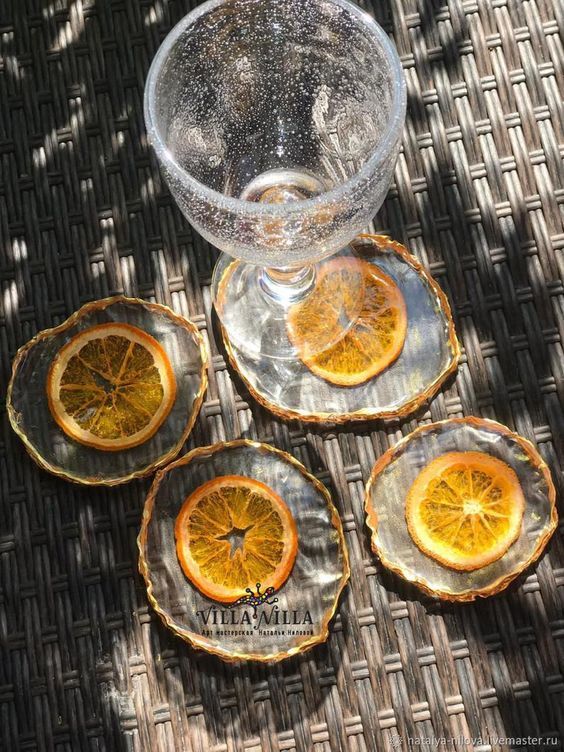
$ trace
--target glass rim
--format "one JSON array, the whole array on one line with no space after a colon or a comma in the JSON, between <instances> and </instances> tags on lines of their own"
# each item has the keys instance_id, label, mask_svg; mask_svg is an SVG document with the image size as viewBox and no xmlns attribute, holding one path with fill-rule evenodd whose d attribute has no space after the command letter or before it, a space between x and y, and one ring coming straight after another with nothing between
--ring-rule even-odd
<instances>
[{"instance_id":1,"label":"glass rim","mask_svg":"<svg viewBox=\"0 0 564 752\"><path fill-rule=\"evenodd\" d=\"M282 217L316 208L321 205L340 200L344 194L369 177L375 168L385 157L401 134L406 107L406 84L399 55L389 36L373 17L349 0L325 0L347 10L368 29L380 44L392 68L393 98L391 111L380 143L359 170L349 178L329 190L310 198L280 205L259 203L227 195L204 184L178 163L165 143L155 124L154 111L157 77L172 48L184 31L203 15L230 0L207 0L182 18L169 32L155 54L147 76L144 93L144 116L148 139L159 160L166 164L173 174L207 199L227 209L256 215Z\"/></svg>"}]
</instances>

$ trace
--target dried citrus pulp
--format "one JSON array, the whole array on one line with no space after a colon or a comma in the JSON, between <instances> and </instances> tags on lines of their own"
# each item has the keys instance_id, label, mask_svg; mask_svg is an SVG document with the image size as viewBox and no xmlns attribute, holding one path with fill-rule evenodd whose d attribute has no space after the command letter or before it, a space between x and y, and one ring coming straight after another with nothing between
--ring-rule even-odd
<instances>
[{"instance_id":1,"label":"dried citrus pulp","mask_svg":"<svg viewBox=\"0 0 564 752\"><path fill-rule=\"evenodd\" d=\"M288 335L303 362L313 373L334 384L342 386L353 386L363 383L387 368L399 355L403 347L407 329L407 313L404 299L398 287L391 278L370 262L351 257L334 258L323 264L318 271L314 290L303 300L293 305L288 312L287 325ZM355 322L348 328L343 327L343 320L350 320L351 316ZM363 302L358 310L358 295ZM339 337L338 328L343 330Z\"/></svg>"},{"instance_id":2,"label":"dried citrus pulp","mask_svg":"<svg viewBox=\"0 0 564 752\"><path fill-rule=\"evenodd\" d=\"M231 475L219 477L200 486L185 501L175 521L176 549L183 571L203 594L214 600L230 604L244 596L247 588L254 588L258 582L264 590L269 587L278 590L290 574L297 551L297 529L291 513L282 499L266 485L248 477Z\"/></svg>"},{"instance_id":3,"label":"dried citrus pulp","mask_svg":"<svg viewBox=\"0 0 564 752\"><path fill-rule=\"evenodd\" d=\"M107 323L88 328L74 336L55 356L47 377L47 393L51 414L64 432L79 442L102 450L113 451L127 449L141 444L154 435L169 413L176 397L176 382L169 359L162 347L153 337L137 327L120 323Z\"/></svg>"},{"instance_id":4,"label":"dried citrus pulp","mask_svg":"<svg viewBox=\"0 0 564 752\"><path fill-rule=\"evenodd\" d=\"M416 545L426 554L447 567L459 570L471 571L485 566L499 559L517 539L521 530L525 501L519 481L514 471L502 461L484 452L448 452L431 461L420 473L408 492L405 512L408 529Z\"/></svg>"}]
</instances>

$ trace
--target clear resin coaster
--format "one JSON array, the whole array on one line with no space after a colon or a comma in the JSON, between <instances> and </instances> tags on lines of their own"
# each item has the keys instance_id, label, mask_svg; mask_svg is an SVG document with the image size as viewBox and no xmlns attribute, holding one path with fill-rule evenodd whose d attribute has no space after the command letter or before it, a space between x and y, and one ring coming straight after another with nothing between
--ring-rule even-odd
<instances>
[{"instance_id":1,"label":"clear resin coaster","mask_svg":"<svg viewBox=\"0 0 564 752\"><path fill-rule=\"evenodd\" d=\"M229 359L256 400L281 417L306 421L340 423L348 421L402 417L414 411L435 395L443 383L457 368L460 352L448 301L439 286L405 247L385 236L361 235L345 250L325 263L334 264L342 258L370 263L395 283L404 300L407 314L407 332L401 352L387 368L363 383L353 386L339 385L314 373L296 353L292 358L277 359L260 354L246 352L231 345L223 328L223 337ZM233 267L240 262L233 262L224 274L233 274Z\"/></svg>"},{"instance_id":2,"label":"clear resin coaster","mask_svg":"<svg viewBox=\"0 0 564 752\"><path fill-rule=\"evenodd\" d=\"M39 333L19 350L14 361L7 397L8 413L12 427L22 440L33 459L44 469L67 480L88 485L116 485L146 475L170 461L180 450L192 428L202 403L207 384L207 357L203 339L194 324L165 306L125 297L117 296L86 304L59 326ZM170 411L152 436L137 446L119 451L106 451L74 441L54 420L47 398L47 379L54 359L63 347L81 332L94 326L117 323L140 329L159 343L169 360L176 383L176 395Z\"/></svg>"},{"instance_id":3,"label":"clear resin coaster","mask_svg":"<svg viewBox=\"0 0 564 752\"><path fill-rule=\"evenodd\" d=\"M193 646L228 660L277 661L302 652L327 639L330 621L336 610L339 597L349 577L349 561L340 519L326 488L292 456L268 445L246 440L237 440L193 450L158 473L146 500L138 543L140 553L139 567L146 583L149 600L165 624L178 635ZM241 592L242 602L220 603L205 596L184 573L177 556L175 545L175 521L187 497L207 482L223 476L238 476L259 481L280 497L289 509L297 528L297 553L289 576L276 592L265 593L261 583L253 583L252 592Z\"/></svg>"},{"instance_id":4,"label":"clear resin coaster","mask_svg":"<svg viewBox=\"0 0 564 752\"><path fill-rule=\"evenodd\" d=\"M431 595L453 601L469 601L498 593L539 557L557 525L557 513L555 505L555 489L547 466L531 443L497 422L471 417L449 420L420 427L389 450L377 461L366 488L365 502L368 526L372 532L372 549L386 567ZM517 539L497 561L474 571L460 571L444 566L421 551L410 536L405 517L406 498L413 483L421 470L436 458L449 452L482 452L506 464L516 475L526 499L521 530Z\"/></svg>"}]
</instances>

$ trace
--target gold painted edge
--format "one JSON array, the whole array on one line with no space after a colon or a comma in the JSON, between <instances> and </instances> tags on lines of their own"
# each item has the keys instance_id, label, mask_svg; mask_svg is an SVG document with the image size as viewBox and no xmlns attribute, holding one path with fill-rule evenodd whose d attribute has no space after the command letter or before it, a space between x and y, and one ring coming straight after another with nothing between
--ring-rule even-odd
<instances>
[{"instance_id":1,"label":"gold painted edge","mask_svg":"<svg viewBox=\"0 0 564 752\"><path fill-rule=\"evenodd\" d=\"M448 325L448 342L451 352L451 360L439 375L418 395L396 410L383 411L366 409L358 410L351 413L309 413L284 409L267 399L252 385L243 368L237 360L235 351L230 342L226 331L220 321L220 327L223 340L230 363L239 375L250 393L258 403L282 419L299 420L304 422L341 424L352 421L363 421L377 419L384 420L402 418L412 413L435 396L444 382L457 370L461 354L461 349L457 337L450 305L444 292L436 281L413 255L401 244L384 235L362 234L355 239L369 240L379 248L390 248L415 270L417 274L425 280L435 297ZM227 267L218 286L218 295L228 278L239 261L235 261ZM350 244L354 246L354 241Z\"/></svg>"},{"instance_id":2,"label":"gold painted edge","mask_svg":"<svg viewBox=\"0 0 564 752\"><path fill-rule=\"evenodd\" d=\"M269 444L246 439L236 439L194 449L157 472L144 504L140 531L137 540L139 555L139 570L145 581L149 602L167 627L194 648L216 656L228 662L248 660L264 663L274 663L305 652L318 644L324 643L329 637L329 625L337 610L342 592L350 577L350 561L341 518L326 487L298 460L290 454ZM342 575L331 608L327 610L321 623L319 633L299 645L277 653L269 654L233 652L211 644L199 635L187 629L182 629L177 626L168 612L160 606L153 592L150 569L145 553L148 535L148 528L152 515L157 494L161 483L166 474L175 468L188 464L194 459L239 446L252 447L260 451L273 453L283 458L296 468L322 495L331 514L331 522L337 533L340 546L343 553Z\"/></svg>"},{"instance_id":3,"label":"gold painted edge","mask_svg":"<svg viewBox=\"0 0 564 752\"><path fill-rule=\"evenodd\" d=\"M116 486L147 475L168 462L177 455L190 433L198 416L208 384L207 371L209 360L203 336L192 321L176 313L168 306L122 295L117 295L86 303L59 325L39 332L31 339L19 348L13 361L11 376L7 389L6 404L10 424L23 443L28 453L40 468L56 476L78 484L92 486ZM82 318L93 311L104 309L118 303L141 305L152 311L164 314L174 322L188 331L198 345L201 361L199 389L193 401L188 421L180 439L171 450L154 462L145 467L124 476L107 480L82 478L66 472L47 462L37 450L19 425L18 418L19 413L15 410L12 400L13 388L20 364L29 351L39 343L71 328Z\"/></svg>"},{"instance_id":4,"label":"gold painted edge","mask_svg":"<svg viewBox=\"0 0 564 752\"><path fill-rule=\"evenodd\" d=\"M376 462L365 488L365 501L366 523L371 532L371 549L385 567L408 582L418 587L428 595L452 602L468 602L500 593L527 568L539 558L558 525L558 514L556 506L556 490L548 467L538 451L531 442L497 421L473 416L459 418L453 418L420 426L386 451ZM372 487L377 478L413 438L441 427L455 424L468 425L480 428L486 428L512 439L517 443L530 459L533 465L543 476L547 485L547 494L551 510L548 524L543 534L539 538L533 551L526 561L485 587L456 594L449 591L431 587L424 578L408 575L405 568L391 561L382 550L377 541L378 515L371 497Z\"/></svg>"}]
</instances>

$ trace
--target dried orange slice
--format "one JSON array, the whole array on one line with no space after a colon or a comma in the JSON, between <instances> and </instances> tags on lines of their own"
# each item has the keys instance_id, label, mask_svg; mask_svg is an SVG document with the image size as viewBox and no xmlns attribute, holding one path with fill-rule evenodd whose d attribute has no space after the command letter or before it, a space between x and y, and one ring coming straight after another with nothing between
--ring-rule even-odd
<instances>
[{"instance_id":1,"label":"dried orange slice","mask_svg":"<svg viewBox=\"0 0 564 752\"><path fill-rule=\"evenodd\" d=\"M184 573L205 596L221 602L233 603L259 583L264 590L269 587L279 589L290 574L297 553L297 530L292 514L282 499L265 484L247 477L231 475L219 477L200 486L185 501L175 521L176 550Z\"/></svg>"},{"instance_id":2,"label":"dried orange slice","mask_svg":"<svg viewBox=\"0 0 564 752\"><path fill-rule=\"evenodd\" d=\"M154 435L169 413L176 397L176 381L169 359L162 347L154 338L139 328L124 323L108 323L85 329L72 338L55 356L47 377L47 395L51 412L55 420L64 432L80 443L107 451L117 451L131 448L144 442Z\"/></svg>"},{"instance_id":3,"label":"dried orange slice","mask_svg":"<svg viewBox=\"0 0 564 752\"><path fill-rule=\"evenodd\" d=\"M314 290L306 299L293 305L288 312L287 325L288 335L303 362L313 373L336 385L351 386L361 384L387 368L399 355L403 347L407 330L407 312L405 302L398 287L391 278L370 262L351 257L330 259L319 268ZM343 328L342 320L355 320L350 329ZM344 329L340 337L338 327ZM359 294L362 304L358 306Z\"/></svg>"},{"instance_id":4,"label":"dried orange slice","mask_svg":"<svg viewBox=\"0 0 564 752\"><path fill-rule=\"evenodd\" d=\"M516 540L521 530L525 501L517 475L506 463L484 452L448 452L431 461L420 473L408 492L405 512L408 529L416 545L427 555L450 568L469 571L484 567L500 558Z\"/></svg>"}]
</instances>

